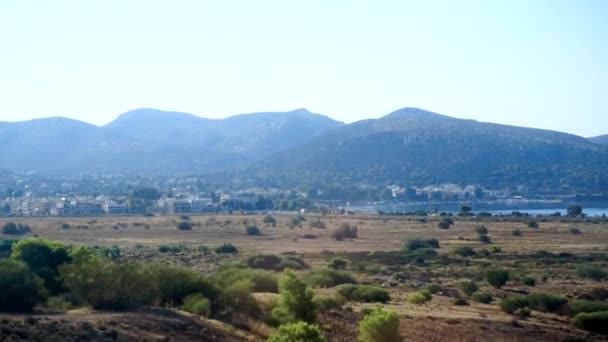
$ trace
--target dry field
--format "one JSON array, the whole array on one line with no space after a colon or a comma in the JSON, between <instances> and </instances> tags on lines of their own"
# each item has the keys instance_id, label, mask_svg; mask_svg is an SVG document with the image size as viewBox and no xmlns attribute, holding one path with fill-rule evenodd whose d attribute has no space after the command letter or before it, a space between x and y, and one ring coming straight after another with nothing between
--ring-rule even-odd
<instances>
[{"instance_id":1,"label":"dry field","mask_svg":"<svg viewBox=\"0 0 608 342\"><path fill-rule=\"evenodd\" d=\"M402 334L410 341L563 341L576 336L588 340L606 340L605 336L591 334L573 327L569 316L533 311L531 317L519 318L501 311L497 304L499 300L512 294L542 292L556 294L575 300L593 289L608 287L607 281L582 280L576 276L575 265L592 260L606 266L608 259L608 220L536 219L540 228L528 228L528 218L454 218L455 223L448 229L438 229L439 217L355 216L333 216L317 217L306 214L306 220L295 226L290 223L296 215L272 214L277 221L276 225L265 224L262 215L200 215L188 217L193 226L191 231L177 230L176 225L182 220L179 216L135 217L90 217L16 218L12 221L31 225L32 234L74 245L119 246L124 257L143 261L158 260L185 265L199 270L212 271L227 262L239 262L254 254L296 254L314 269L324 269L331 257L340 256L349 260L348 270L361 283L383 286L391 293L391 301L384 305L400 313ZM347 303L347 309L323 314L321 321L324 332L331 341L355 341L361 310L373 304ZM419 264L404 261L398 257L403 242L414 238L439 239L439 261ZM493 294L495 300L489 304L481 304L468 300L468 305L453 305L456 284L461 279L475 279L483 291ZM507 269L516 277L500 289L493 288L483 282L482 271L491 265ZM407 294L425 287L429 283L439 284L444 290L434 295L431 301L421 306L406 302ZM344 222L358 227L358 239L332 240L332 232ZM232 256L222 256L198 250L203 245L212 248L227 242L239 248L239 254ZM201 340L236 340L240 338L263 339L264 333L235 331L212 339L201 336ZM471 247L479 253L469 258L452 255L452 248L465 245ZM474 228L485 225L492 244L480 243ZM159 246L188 246L179 253L159 253ZM244 227L256 225L262 231L260 236L248 236ZM520 280L524 275L536 278L536 286L525 286ZM310 227L310 222L318 218L326 225L324 229ZM88 312L79 316L81 320L101 314ZM331 294L333 289L319 289L316 293ZM483 253L491 247L500 247L499 251ZM69 315L49 320L71 320ZM581 234L573 234L571 228L578 228ZM513 234L515 229L521 230L521 237ZM0 227L8 220L2 219Z\"/></svg>"}]
</instances>

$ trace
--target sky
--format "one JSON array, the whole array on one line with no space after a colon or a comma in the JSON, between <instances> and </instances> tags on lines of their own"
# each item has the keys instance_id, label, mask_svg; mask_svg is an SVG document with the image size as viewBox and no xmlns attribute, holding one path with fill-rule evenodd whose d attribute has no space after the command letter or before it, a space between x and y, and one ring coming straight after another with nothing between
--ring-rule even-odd
<instances>
[{"instance_id":1,"label":"sky","mask_svg":"<svg viewBox=\"0 0 608 342\"><path fill-rule=\"evenodd\" d=\"M17 121L40 117L63 116L102 125L128 110L145 107L187 112L212 119L242 113L303 108L346 122L379 117L403 107L417 107L456 117L563 131L585 136L608 134L608 0L461 0L457 1L355 0L240 0L193 1L117 0L7 0L0 3L0 121Z\"/></svg>"}]
</instances>

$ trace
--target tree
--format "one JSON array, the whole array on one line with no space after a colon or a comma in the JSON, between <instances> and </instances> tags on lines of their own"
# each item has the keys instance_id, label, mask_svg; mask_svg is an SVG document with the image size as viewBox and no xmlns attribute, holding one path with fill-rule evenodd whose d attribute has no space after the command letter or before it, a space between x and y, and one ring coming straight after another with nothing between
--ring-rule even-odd
<instances>
[{"instance_id":1,"label":"tree","mask_svg":"<svg viewBox=\"0 0 608 342\"><path fill-rule=\"evenodd\" d=\"M43 279L45 287L53 293L58 293L61 289L61 283L57 280L58 271L58 267L63 264L70 262L71 258L66 247L58 241L53 241L40 238L35 238L31 237L19 241L12 246L11 259L22 261L28 265L31 270Z\"/></svg>"},{"instance_id":2,"label":"tree","mask_svg":"<svg viewBox=\"0 0 608 342\"><path fill-rule=\"evenodd\" d=\"M0 259L0 310L5 311L29 311L37 304L43 301L47 295L43 285L43 281L30 270L25 263L19 261L7 259Z\"/></svg>"},{"instance_id":3,"label":"tree","mask_svg":"<svg viewBox=\"0 0 608 342\"><path fill-rule=\"evenodd\" d=\"M134 213L144 214L152 212L155 204L156 200L160 199L161 193L155 188L142 188L140 189L134 190L129 199L131 211Z\"/></svg>"},{"instance_id":4,"label":"tree","mask_svg":"<svg viewBox=\"0 0 608 342\"><path fill-rule=\"evenodd\" d=\"M267 341L270 342L325 342L327 341L317 326L309 324L305 322L298 322L294 323L289 323L280 326L277 331L270 336Z\"/></svg>"},{"instance_id":5,"label":"tree","mask_svg":"<svg viewBox=\"0 0 608 342\"><path fill-rule=\"evenodd\" d=\"M471 207L464 205L462 207L461 205L460 213L464 215L464 216L468 216L472 209Z\"/></svg>"},{"instance_id":6,"label":"tree","mask_svg":"<svg viewBox=\"0 0 608 342\"><path fill-rule=\"evenodd\" d=\"M380 308L377 308L362 319L359 324L359 341L364 342L398 342L403 340L399 333L399 316L394 311L384 310Z\"/></svg>"},{"instance_id":7,"label":"tree","mask_svg":"<svg viewBox=\"0 0 608 342\"><path fill-rule=\"evenodd\" d=\"M509 275L508 271L500 269L491 269L493 270L488 270L485 274L485 280L491 285L496 288L501 288L509 279Z\"/></svg>"},{"instance_id":8,"label":"tree","mask_svg":"<svg viewBox=\"0 0 608 342\"><path fill-rule=\"evenodd\" d=\"M313 300L313 292L303 281L298 278L296 274L290 271L285 271L279 279L279 303L272 313L273 317L278 321L282 323L288 323L296 321L313 322L315 319L315 308Z\"/></svg>"},{"instance_id":9,"label":"tree","mask_svg":"<svg viewBox=\"0 0 608 342\"><path fill-rule=\"evenodd\" d=\"M581 215L583 210L581 206L579 205L572 205L574 206L570 206L567 208L567 212L568 216L573 217L577 217Z\"/></svg>"}]
</instances>

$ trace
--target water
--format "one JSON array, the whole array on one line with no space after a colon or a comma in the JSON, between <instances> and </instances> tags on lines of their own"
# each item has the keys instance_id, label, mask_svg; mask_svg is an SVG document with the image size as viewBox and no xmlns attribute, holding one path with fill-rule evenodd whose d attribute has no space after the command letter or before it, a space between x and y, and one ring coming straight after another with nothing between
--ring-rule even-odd
<instances>
[{"instance_id":1,"label":"water","mask_svg":"<svg viewBox=\"0 0 608 342\"><path fill-rule=\"evenodd\" d=\"M387 212L410 212L417 211L458 213L462 204L450 203L385 203L383 204L367 204L350 206L350 210L367 213L375 213L381 210ZM507 215L515 211L526 213L533 216L540 215L549 215L558 212L564 217L567 213L567 207L572 204L554 203L545 204L511 205L493 205L483 204L471 205L473 213L487 212L493 215ZM608 203L596 203L595 207L585 207L583 204L583 213L589 217L599 217L604 215L608 216Z\"/></svg>"}]
</instances>

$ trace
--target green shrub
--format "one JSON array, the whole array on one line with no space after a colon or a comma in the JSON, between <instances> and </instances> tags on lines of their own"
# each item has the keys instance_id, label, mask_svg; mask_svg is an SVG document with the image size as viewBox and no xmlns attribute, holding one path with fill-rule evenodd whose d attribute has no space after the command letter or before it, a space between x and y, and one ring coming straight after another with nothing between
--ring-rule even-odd
<instances>
[{"instance_id":1,"label":"green shrub","mask_svg":"<svg viewBox=\"0 0 608 342\"><path fill-rule=\"evenodd\" d=\"M522 296L512 296L504 299L500 301L499 306L501 310L507 313L512 314L519 309L529 307L529 302L526 297Z\"/></svg>"},{"instance_id":2,"label":"green shrub","mask_svg":"<svg viewBox=\"0 0 608 342\"><path fill-rule=\"evenodd\" d=\"M376 302L385 303L390 301L390 297L389 293L385 290L376 286L364 285L343 284L337 287L337 293L342 296L348 300L363 302Z\"/></svg>"},{"instance_id":3,"label":"green shrub","mask_svg":"<svg viewBox=\"0 0 608 342\"><path fill-rule=\"evenodd\" d=\"M194 294L188 296L184 298L183 303L183 309L186 311L196 315L208 317L211 315L211 304L209 300L202 294L198 293Z\"/></svg>"},{"instance_id":4,"label":"green shrub","mask_svg":"<svg viewBox=\"0 0 608 342\"><path fill-rule=\"evenodd\" d=\"M247 265L252 268L262 269L269 270L282 271L288 268L290 269L299 270L309 268L309 266L301 259L295 256L280 256L268 254L262 254L253 256L247 259Z\"/></svg>"},{"instance_id":5,"label":"green shrub","mask_svg":"<svg viewBox=\"0 0 608 342\"><path fill-rule=\"evenodd\" d=\"M31 229L29 225L23 224L17 224L14 222L10 221L6 223L5 223L2 230L3 234L10 235L22 235L31 232Z\"/></svg>"},{"instance_id":6,"label":"green shrub","mask_svg":"<svg viewBox=\"0 0 608 342\"><path fill-rule=\"evenodd\" d=\"M279 279L279 301L278 305L272 312L273 318L282 324L296 321L313 322L315 319L315 306L313 300L313 292L303 281L298 278L296 274L290 271L285 271Z\"/></svg>"},{"instance_id":7,"label":"green shrub","mask_svg":"<svg viewBox=\"0 0 608 342\"><path fill-rule=\"evenodd\" d=\"M212 301L217 300L219 290L216 288L199 273L193 270L187 268L163 264L154 264L149 266L150 280L158 285L159 305L178 306L182 304L184 299L190 295L195 294L200 294Z\"/></svg>"},{"instance_id":8,"label":"green shrub","mask_svg":"<svg viewBox=\"0 0 608 342\"><path fill-rule=\"evenodd\" d=\"M403 246L402 249L404 251L414 251L419 249L434 248L439 248L439 241L436 239L411 239L413 240L406 241Z\"/></svg>"},{"instance_id":9,"label":"green shrub","mask_svg":"<svg viewBox=\"0 0 608 342\"><path fill-rule=\"evenodd\" d=\"M443 291L442 286L436 283L429 283L425 288L426 290L432 294L435 294L439 292Z\"/></svg>"},{"instance_id":10,"label":"green shrub","mask_svg":"<svg viewBox=\"0 0 608 342\"><path fill-rule=\"evenodd\" d=\"M332 238L338 241L342 241L346 238L350 238L354 239L358 238L358 230L356 226L350 224L345 222L346 223L342 223L339 227L334 230L332 234Z\"/></svg>"},{"instance_id":11,"label":"green shrub","mask_svg":"<svg viewBox=\"0 0 608 342\"><path fill-rule=\"evenodd\" d=\"M479 235L486 235L488 234L488 230L485 226L481 225L475 228L475 232Z\"/></svg>"},{"instance_id":12,"label":"green shrub","mask_svg":"<svg viewBox=\"0 0 608 342\"><path fill-rule=\"evenodd\" d=\"M575 316L573 323L578 328L602 334L608 334L608 311L600 311L602 312L584 313L580 313Z\"/></svg>"},{"instance_id":13,"label":"green shrub","mask_svg":"<svg viewBox=\"0 0 608 342\"><path fill-rule=\"evenodd\" d=\"M186 221L182 221L178 223L177 228L180 230L192 230L192 224L190 222Z\"/></svg>"},{"instance_id":14,"label":"green shrub","mask_svg":"<svg viewBox=\"0 0 608 342\"><path fill-rule=\"evenodd\" d=\"M496 288L501 288L509 279L509 272L505 270L499 269L492 269L487 271L486 270L484 277L487 282L492 286Z\"/></svg>"},{"instance_id":15,"label":"green shrub","mask_svg":"<svg viewBox=\"0 0 608 342\"><path fill-rule=\"evenodd\" d=\"M309 226L312 228L322 229L326 229L326 227L325 223L321 221L321 220L317 218L318 219L314 219L309 222Z\"/></svg>"},{"instance_id":16,"label":"green shrub","mask_svg":"<svg viewBox=\"0 0 608 342\"><path fill-rule=\"evenodd\" d=\"M44 302L46 295L46 291L43 285L43 281L35 274L31 271L25 263L19 261L7 259L0 259L0 311L29 311L37 304Z\"/></svg>"},{"instance_id":17,"label":"green shrub","mask_svg":"<svg viewBox=\"0 0 608 342\"><path fill-rule=\"evenodd\" d=\"M491 242L491 238L487 235L479 235L478 237L479 241L483 243L490 244Z\"/></svg>"},{"instance_id":18,"label":"green shrub","mask_svg":"<svg viewBox=\"0 0 608 342\"><path fill-rule=\"evenodd\" d=\"M468 301L466 299L462 298L455 298L453 299L452 299L451 303L456 306L464 306L469 305Z\"/></svg>"},{"instance_id":19,"label":"green shrub","mask_svg":"<svg viewBox=\"0 0 608 342\"><path fill-rule=\"evenodd\" d=\"M263 219L263 223L268 224L275 226L277 222L276 218L274 218L273 216L266 214Z\"/></svg>"},{"instance_id":20,"label":"green shrub","mask_svg":"<svg viewBox=\"0 0 608 342\"><path fill-rule=\"evenodd\" d=\"M429 291L423 290L419 291L418 291L410 293L406 296L406 300L410 303L418 305L424 304L432 299L432 295Z\"/></svg>"},{"instance_id":21,"label":"green shrub","mask_svg":"<svg viewBox=\"0 0 608 342\"><path fill-rule=\"evenodd\" d=\"M580 229L575 227L573 227L569 229L569 232L572 234L577 235L582 233Z\"/></svg>"},{"instance_id":22,"label":"green shrub","mask_svg":"<svg viewBox=\"0 0 608 342\"><path fill-rule=\"evenodd\" d=\"M568 304L573 315L581 313L589 313L603 311L608 311L608 303L600 301L580 300L575 300Z\"/></svg>"},{"instance_id":23,"label":"green shrub","mask_svg":"<svg viewBox=\"0 0 608 342\"><path fill-rule=\"evenodd\" d=\"M527 224L528 227L531 228L535 229L539 228L539 224L537 222L533 221L529 221Z\"/></svg>"},{"instance_id":24,"label":"green shrub","mask_svg":"<svg viewBox=\"0 0 608 342\"><path fill-rule=\"evenodd\" d=\"M317 326L309 324L305 322L295 322L281 325L267 340L269 342L325 342L327 341Z\"/></svg>"},{"instance_id":25,"label":"green shrub","mask_svg":"<svg viewBox=\"0 0 608 342\"><path fill-rule=\"evenodd\" d=\"M319 312L324 312L336 309L340 309L345 303L345 299L340 296L316 296L313 300L315 306Z\"/></svg>"},{"instance_id":26,"label":"green shrub","mask_svg":"<svg viewBox=\"0 0 608 342\"><path fill-rule=\"evenodd\" d=\"M70 310L74 309L74 305L62 297L58 296L54 296L56 297L50 297L47 299L45 307L52 310L64 312Z\"/></svg>"},{"instance_id":27,"label":"green shrub","mask_svg":"<svg viewBox=\"0 0 608 342\"><path fill-rule=\"evenodd\" d=\"M253 226L247 226L246 229L246 234L252 236L262 235L260 230L257 226L251 225Z\"/></svg>"},{"instance_id":28,"label":"green shrub","mask_svg":"<svg viewBox=\"0 0 608 342\"><path fill-rule=\"evenodd\" d=\"M57 279L58 273L58 267L63 264L70 262L71 258L66 247L58 241L53 241L40 238L29 237L19 241L12 247L11 259L18 260L25 262L29 267L32 270L44 280L44 285L51 293L56 294L61 290L61 282Z\"/></svg>"},{"instance_id":29,"label":"green shrub","mask_svg":"<svg viewBox=\"0 0 608 342\"><path fill-rule=\"evenodd\" d=\"M451 251L452 254L458 255L463 257L467 257L475 255L476 253L471 247L467 246L460 246L453 248Z\"/></svg>"},{"instance_id":30,"label":"green shrub","mask_svg":"<svg viewBox=\"0 0 608 342\"><path fill-rule=\"evenodd\" d=\"M469 281L465 280L466 281L460 281L457 285L458 289L468 296L472 295L479 290L479 288L477 284L473 281Z\"/></svg>"},{"instance_id":31,"label":"green shrub","mask_svg":"<svg viewBox=\"0 0 608 342\"><path fill-rule=\"evenodd\" d=\"M254 292L265 292L278 293L278 281L276 276L271 272L263 270L256 270L245 268L232 267L223 270L211 276L210 280L215 284L217 288L222 289L228 287L229 285L241 280L247 280L252 284Z\"/></svg>"},{"instance_id":32,"label":"green shrub","mask_svg":"<svg viewBox=\"0 0 608 342\"><path fill-rule=\"evenodd\" d=\"M477 292L472 295L472 300L476 302L487 304L491 303L493 299L492 295L488 293L478 292Z\"/></svg>"},{"instance_id":33,"label":"green shrub","mask_svg":"<svg viewBox=\"0 0 608 342\"><path fill-rule=\"evenodd\" d=\"M334 257L336 258L332 258L328 264L328 267L337 270L343 270L347 267L348 263L349 262L345 259L340 257Z\"/></svg>"},{"instance_id":34,"label":"green shrub","mask_svg":"<svg viewBox=\"0 0 608 342\"><path fill-rule=\"evenodd\" d=\"M238 249L230 243L224 243L224 244L215 248L215 252L218 254L234 254L238 253Z\"/></svg>"},{"instance_id":35,"label":"green shrub","mask_svg":"<svg viewBox=\"0 0 608 342\"><path fill-rule=\"evenodd\" d=\"M8 239L10 240L0 240L0 258L6 257L10 256L10 255L12 251L12 246L19 240L14 240Z\"/></svg>"},{"instance_id":36,"label":"green shrub","mask_svg":"<svg viewBox=\"0 0 608 342\"><path fill-rule=\"evenodd\" d=\"M536 283L536 279L532 277L528 276L524 276L521 280L524 285L534 287Z\"/></svg>"},{"instance_id":37,"label":"green shrub","mask_svg":"<svg viewBox=\"0 0 608 342\"><path fill-rule=\"evenodd\" d=\"M399 332L399 316L393 311L385 310L380 308L376 308L364 317L359 323L359 335L358 340L362 342L399 342L403 340Z\"/></svg>"},{"instance_id":38,"label":"green shrub","mask_svg":"<svg viewBox=\"0 0 608 342\"><path fill-rule=\"evenodd\" d=\"M253 316L259 313L260 309L256 301L252 296L253 288L253 284L251 280L247 279L242 279L227 285L227 287L221 289L221 292L219 300L219 316L228 318L229 319L233 317L237 314L243 314L247 316Z\"/></svg>"},{"instance_id":39,"label":"green shrub","mask_svg":"<svg viewBox=\"0 0 608 342\"><path fill-rule=\"evenodd\" d=\"M92 253L81 250L74 258L73 262L59 266L59 272L66 287L81 299L86 301L96 309L119 310L131 309L141 305L151 304L158 295L158 288L147 269L140 264L133 262L117 262Z\"/></svg>"},{"instance_id":40,"label":"green shrub","mask_svg":"<svg viewBox=\"0 0 608 342\"><path fill-rule=\"evenodd\" d=\"M311 271L304 275L304 281L308 284L313 287L334 287L343 284L353 284L357 281L347 273L343 271L339 271L331 269L323 269Z\"/></svg>"},{"instance_id":41,"label":"green shrub","mask_svg":"<svg viewBox=\"0 0 608 342\"><path fill-rule=\"evenodd\" d=\"M521 236L523 235L521 230L520 229L516 229L512 231L512 235L515 236Z\"/></svg>"},{"instance_id":42,"label":"green shrub","mask_svg":"<svg viewBox=\"0 0 608 342\"><path fill-rule=\"evenodd\" d=\"M437 228L443 229L445 230L450 228L450 224L449 223L444 221L439 221L441 222L438 222L437 226L439 227Z\"/></svg>"},{"instance_id":43,"label":"green shrub","mask_svg":"<svg viewBox=\"0 0 608 342\"><path fill-rule=\"evenodd\" d=\"M502 252L502 250L500 246L490 246L488 249L489 253L492 253L493 254Z\"/></svg>"},{"instance_id":44,"label":"green shrub","mask_svg":"<svg viewBox=\"0 0 608 342\"><path fill-rule=\"evenodd\" d=\"M585 264L581 264L576 267L576 271L578 276L583 279L601 280L608 279L608 274L601 266L596 264L587 263Z\"/></svg>"},{"instance_id":45,"label":"green shrub","mask_svg":"<svg viewBox=\"0 0 608 342\"><path fill-rule=\"evenodd\" d=\"M567 303L567 300L563 297L545 293L533 293L525 296L529 303L528 307L534 310L542 312L554 312L558 311L561 307Z\"/></svg>"}]
</instances>

